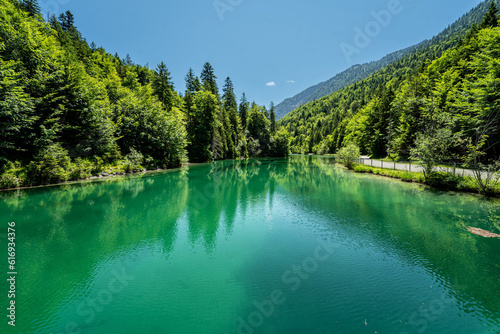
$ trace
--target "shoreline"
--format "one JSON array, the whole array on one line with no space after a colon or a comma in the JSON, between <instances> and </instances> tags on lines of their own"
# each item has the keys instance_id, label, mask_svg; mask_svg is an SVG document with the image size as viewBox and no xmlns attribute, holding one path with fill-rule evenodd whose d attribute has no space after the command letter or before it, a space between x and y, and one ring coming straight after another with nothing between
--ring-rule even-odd
<instances>
[{"instance_id":1,"label":"shoreline","mask_svg":"<svg viewBox=\"0 0 500 334\"><path fill-rule=\"evenodd\" d=\"M384 171L385 169L378 168L372 167L367 167L373 170L369 171L357 171L354 169L348 170L357 174L363 174L376 176L388 178L399 181L405 183L411 183L421 185L433 190L445 192L451 192L459 194L466 194L471 195L485 199L499 201L500 205L500 193L496 192L491 195L486 195L481 193L476 190L472 189L467 189L438 187L421 181L412 179L410 180L403 179L401 176L395 175L391 175L391 173L379 173L373 172L374 169ZM416 175L423 176L423 174L419 172L405 172L407 173L411 173L411 175ZM392 171L394 170L388 169L386 171Z\"/></svg>"},{"instance_id":2,"label":"shoreline","mask_svg":"<svg viewBox=\"0 0 500 334\"><path fill-rule=\"evenodd\" d=\"M157 172L165 172L178 170L184 167L201 165L213 163L211 162L191 163L183 163L181 166L172 168L167 168L145 169L141 171L133 172L122 172L113 174L109 174L103 170L99 176L93 176L76 180L71 180L54 183L21 187L11 188L0 188L0 194L5 193L12 191L36 189L52 187L75 184L80 183L100 181L116 178L137 175L143 175L152 173ZM219 160L217 161L239 161L251 159L257 159L255 158L247 158L243 159L239 159ZM103 172L109 175L102 175ZM267 158L261 158L264 159L269 159Z\"/></svg>"},{"instance_id":3,"label":"shoreline","mask_svg":"<svg viewBox=\"0 0 500 334\"><path fill-rule=\"evenodd\" d=\"M125 172L113 174L94 176L86 178L75 180L65 181L57 183L29 186L24 187L8 188L4 188L0 189L0 193L6 193L10 191L25 190L45 188L67 185L90 182L101 181L122 177L137 175L143 175L155 172L173 171L189 165L197 165L200 163L187 163L182 165L179 167L174 168L154 169L146 169L142 171L125 173Z\"/></svg>"}]
</instances>

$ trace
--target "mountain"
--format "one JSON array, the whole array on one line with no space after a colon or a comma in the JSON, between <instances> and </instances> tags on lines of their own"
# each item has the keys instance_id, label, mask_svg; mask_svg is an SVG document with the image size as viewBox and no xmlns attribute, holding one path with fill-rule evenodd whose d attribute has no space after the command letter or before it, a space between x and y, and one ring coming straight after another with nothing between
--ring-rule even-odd
<instances>
[{"instance_id":1,"label":"mountain","mask_svg":"<svg viewBox=\"0 0 500 334\"><path fill-rule=\"evenodd\" d=\"M294 96L283 101L276 106L276 117L280 120L292 111L309 102L321 98L361 80L366 78L385 67L407 56L416 55L422 50L428 49L440 43L444 40L448 40L469 29L473 23L477 23L481 21L482 16L487 10L489 1L485 1L469 12L439 34L430 40L426 40L418 44L396 52L392 53L377 61L354 66L338 74L332 78L309 88Z\"/></svg>"},{"instance_id":2,"label":"mountain","mask_svg":"<svg viewBox=\"0 0 500 334\"><path fill-rule=\"evenodd\" d=\"M357 64L338 74L326 81L310 87L296 95L283 101L277 105L275 110L277 119L281 119L295 109L311 101L321 98L356 82L364 79L386 66L400 59L412 51L420 45L419 44L392 53L379 60L363 64Z\"/></svg>"},{"instance_id":3,"label":"mountain","mask_svg":"<svg viewBox=\"0 0 500 334\"><path fill-rule=\"evenodd\" d=\"M474 115L463 110L463 105L469 105L472 110L487 110L485 106L475 105L473 98L479 91L484 94L477 97L477 101L487 101L491 104L496 102L494 85L480 75L477 79L479 83L484 81L484 87L474 86L474 82L467 81L475 72L482 73L482 69L474 67L479 61L473 58L484 56L477 44L490 42L494 37L483 35L484 26L483 17L492 1L484 1L432 39L422 43L405 56L364 79L322 98L310 102L296 109L284 117L279 123L289 131L292 137L292 151L296 153L314 152L319 153L334 153L349 142L354 142L360 145L363 152L375 156L408 156L418 135L428 127L425 120L428 115L441 114L451 119L455 124L454 133L469 133L482 122L480 113ZM496 73L491 64L483 64L483 68L492 70L490 76L495 78ZM485 49L497 56L497 51L488 45ZM435 67L441 60L439 72ZM465 71L454 71L458 68L465 68ZM448 78L442 76L449 71ZM491 91L483 91L487 86ZM435 86L438 81L442 86Z\"/></svg>"}]
</instances>

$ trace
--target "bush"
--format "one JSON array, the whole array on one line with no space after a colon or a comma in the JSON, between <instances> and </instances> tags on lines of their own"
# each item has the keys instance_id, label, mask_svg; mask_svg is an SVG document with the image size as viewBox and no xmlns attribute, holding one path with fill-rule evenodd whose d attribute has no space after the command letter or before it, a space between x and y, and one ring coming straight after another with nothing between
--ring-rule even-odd
<instances>
[{"instance_id":1,"label":"bush","mask_svg":"<svg viewBox=\"0 0 500 334\"><path fill-rule=\"evenodd\" d=\"M70 166L70 159L67 151L59 144L52 144L46 148L37 156L36 160L31 162L28 166L27 171L28 178L34 183L38 182L45 184L56 183L68 180L68 170Z\"/></svg>"},{"instance_id":2,"label":"bush","mask_svg":"<svg viewBox=\"0 0 500 334\"><path fill-rule=\"evenodd\" d=\"M360 164L356 165L355 164L354 170L355 172L362 173L373 173L373 171L371 167L363 165L358 165Z\"/></svg>"},{"instance_id":3,"label":"bush","mask_svg":"<svg viewBox=\"0 0 500 334\"><path fill-rule=\"evenodd\" d=\"M453 190L457 189L460 182L461 182L461 177L453 175L449 173L443 172L433 172L427 175L426 181L426 185L427 184L436 188L442 189Z\"/></svg>"},{"instance_id":4,"label":"bush","mask_svg":"<svg viewBox=\"0 0 500 334\"><path fill-rule=\"evenodd\" d=\"M92 175L93 165L90 161L86 160L82 160L81 158L77 158L73 165L72 166L71 171L69 175L69 179L72 180L79 180L88 178Z\"/></svg>"},{"instance_id":5,"label":"bush","mask_svg":"<svg viewBox=\"0 0 500 334\"><path fill-rule=\"evenodd\" d=\"M14 175L9 173L5 173L0 176L0 189L9 189L21 187L22 183L21 179Z\"/></svg>"},{"instance_id":6,"label":"bush","mask_svg":"<svg viewBox=\"0 0 500 334\"><path fill-rule=\"evenodd\" d=\"M125 172L136 172L141 171L144 169L142 166L144 159L143 155L138 151L133 148L131 148L131 152L125 156L124 165L123 163Z\"/></svg>"},{"instance_id":7,"label":"bush","mask_svg":"<svg viewBox=\"0 0 500 334\"><path fill-rule=\"evenodd\" d=\"M349 169L353 169L354 165L354 160L360 157L360 150L358 146L352 143L350 143L345 147L340 149L335 156L336 161L342 164L348 168Z\"/></svg>"},{"instance_id":8,"label":"bush","mask_svg":"<svg viewBox=\"0 0 500 334\"><path fill-rule=\"evenodd\" d=\"M16 161L17 162L6 161L3 165L0 171L0 189L6 189L17 188L22 186L26 177L25 173L25 169L22 167L20 162Z\"/></svg>"}]
</instances>

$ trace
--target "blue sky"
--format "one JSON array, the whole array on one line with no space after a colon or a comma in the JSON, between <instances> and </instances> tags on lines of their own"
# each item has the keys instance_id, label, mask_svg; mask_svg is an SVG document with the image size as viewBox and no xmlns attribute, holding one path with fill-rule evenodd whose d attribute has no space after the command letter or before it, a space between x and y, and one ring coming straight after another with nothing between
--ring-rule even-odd
<instances>
[{"instance_id":1,"label":"blue sky","mask_svg":"<svg viewBox=\"0 0 500 334\"><path fill-rule=\"evenodd\" d=\"M224 79L230 75L239 98L244 91L250 101L254 100L259 104L269 105L270 101L277 103L300 92L310 86L325 80L353 65L379 59L387 54L420 42L437 34L481 1L477 0L359 0L342 1L338 0L152 0L137 1L121 0L38 0L44 14L48 12L57 14L69 10L75 15L76 25L89 43L93 41L111 53L117 52L123 58L129 53L135 63L155 68L160 61L164 61L172 74L176 90L184 92L184 77L191 66L198 75L204 62L208 61L213 65L221 89ZM368 35L355 39L359 30Z\"/></svg>"}]
</instances>

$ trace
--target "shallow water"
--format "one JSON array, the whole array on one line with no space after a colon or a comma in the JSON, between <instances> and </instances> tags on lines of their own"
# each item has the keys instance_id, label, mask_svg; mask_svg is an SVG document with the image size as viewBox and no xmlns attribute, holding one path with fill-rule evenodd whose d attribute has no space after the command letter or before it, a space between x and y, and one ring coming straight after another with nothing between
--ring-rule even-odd
<instances>
[{"instance_id":1,"label":"shallow water","mask_svg":"<svg viewBox=\"0 0 500 334\"><path fill-rule=\"evenodd\" d=\"M0 328L2 333L246 333L292 334L385 333L500 333L500 239L488 239L468 233L467 227L472 226L498 233L500 229L500 207L492 202L468 195L432 191L424 187L378 177L351 173L334 166L328 158L293 156L286 160L253 160L242 162L225 162L187 167L178 170L49 188L4 193L0 194L0 238L4 251L2 267L6 273L7 222L16 221L16 256L18 272L16 286L16 328L7 326L6 311ZM7 294L2 293L2 310L8 306ZM5 280L1 290L9 291Z\"/></svg>"}]
</instances>

